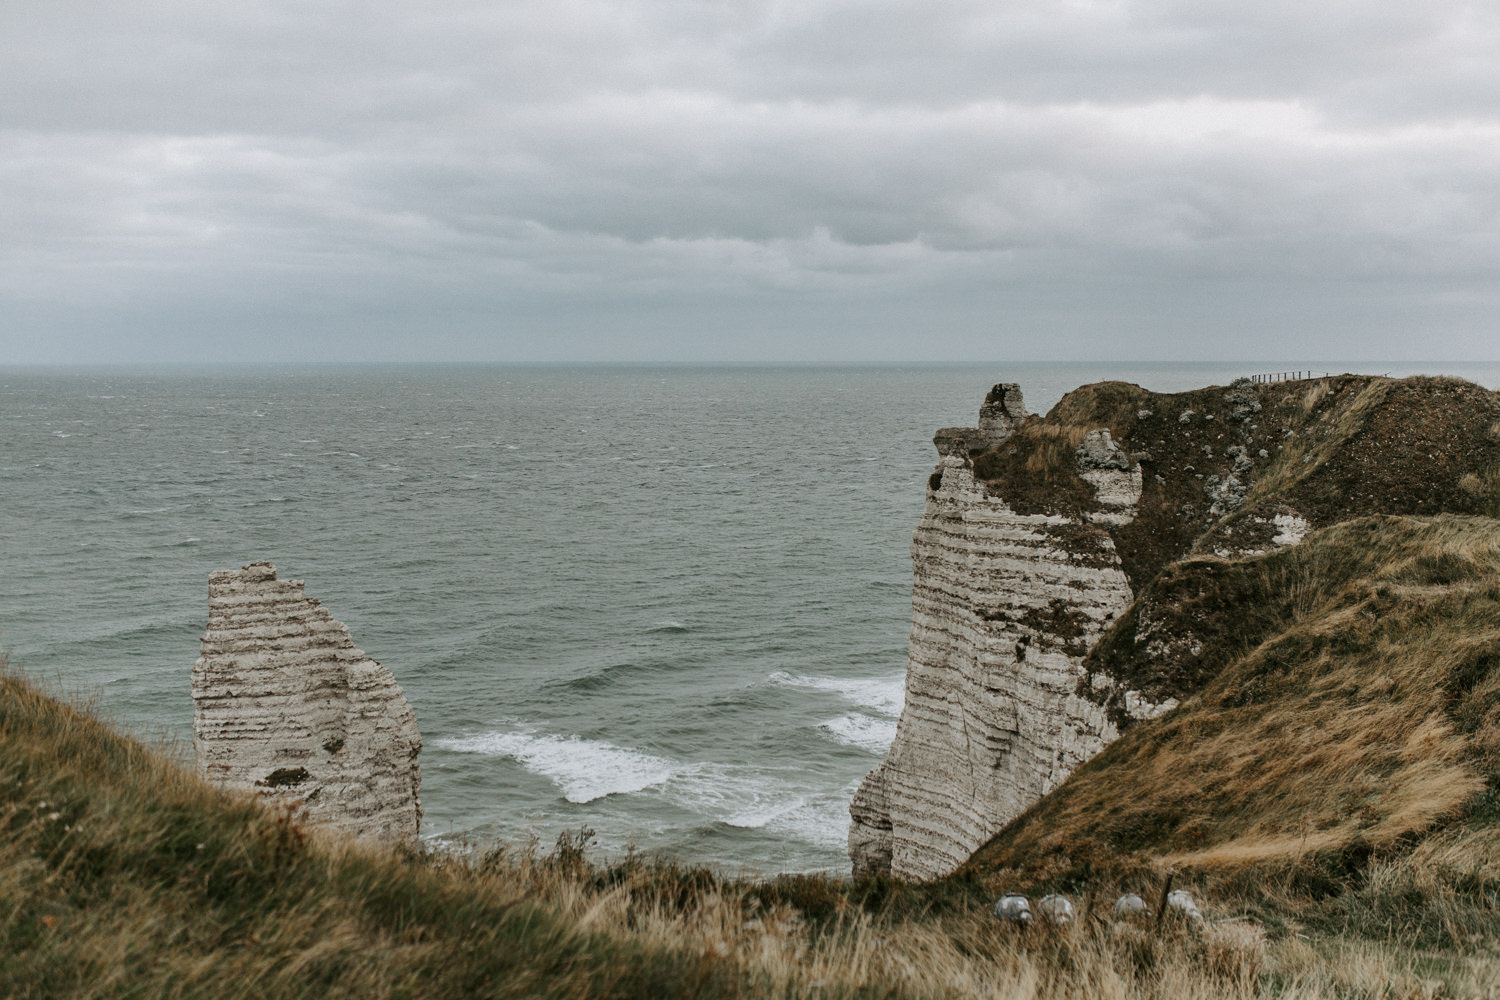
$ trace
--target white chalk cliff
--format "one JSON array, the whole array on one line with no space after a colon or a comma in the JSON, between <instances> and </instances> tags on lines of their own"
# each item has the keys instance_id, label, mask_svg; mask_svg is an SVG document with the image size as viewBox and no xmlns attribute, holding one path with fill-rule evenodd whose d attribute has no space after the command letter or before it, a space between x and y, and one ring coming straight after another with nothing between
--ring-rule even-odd
<instances>
[{"instance_id":1,"label":"white chalk cliff","mask_svg":"<svg viewBox=\"0 0 1500 1000\"><path fill-rule=\"evenodd\" d=\"M1195 573L1213 573L1213 560L1255 558L1299 542L1310 531L1367 515L1485 514L1494 498L1482 487L1494 466L1500 396L1461 380L1341 375L1279 383L1249 379L1166 395L1123 382L1100 382L1071 391L1044 417L1026 414L1017 385L996 385L985 401L977 427L941 429L934 438L940 457L913 542L914 587L905 708L886 761L866 778L851 804L850 853L856 874L887 872L905 880L944 876L1131 725L1163 715L1211 681L1235 653L1234 642L1213 641L1237 613L1233 598L1197 587Z\"/></svg>"},{"instance_id":2,"label":"white chalk cliff","mask_svg":"<svg viewBox=\"0 0 1500 1000\"><path fill-rule=\"evenodd\" d=\"M1027 419L1018 385L996 385L985 402L979 428L945 428L934 437L941 459L929 485L926 507L913 539L914 587L905 705L888 758L867 776L851 804L850 853L856 875L885 871L903 879L931 879L951 872L999 829L1119 735L1100 703L1079 695L1083 657L1134 596L1110 537L1100 526L1130 523L1142 488L1140 466L1102 431L1090 432L1076 452L1077 472L1095 490L1094 509L1085 515L1019 513L975 478L971 454L997 448ZM1145 714L1164 709L1138 699L1132 707Z\"/></svg>"},{"instance_id":3,"label":"white chalk cliff","mask_svg":"<svg viewBox=\"0 0 1500 1000\"><path fill-rule=\"evenodd\" d=\"M260 795L291 808L308 821L373 843L415 845L421 820L419 756L421 740L413 710L388 670L356 648L346 627L305 592L302 581L277 580L274 566L263 562L209 575L209 620L192 673L195 755L200 773L218 785Z\"/></svg>"}]
</instances>

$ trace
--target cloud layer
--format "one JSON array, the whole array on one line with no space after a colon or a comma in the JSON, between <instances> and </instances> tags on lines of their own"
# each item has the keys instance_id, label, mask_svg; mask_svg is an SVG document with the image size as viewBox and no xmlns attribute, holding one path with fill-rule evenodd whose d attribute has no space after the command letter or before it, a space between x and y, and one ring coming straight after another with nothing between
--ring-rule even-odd
<instances>
[{"instance_id":1,"label":"cloud layer","mask_svg":"<svg viewBox=\"0 0 1500 1000\"><path fill-rule=\"evenodd\" d=\"M1495 356L1500 330L1500 10L1489 4L1305 3L809 0L802 2L336 2L128 0L109 5L25 0L0 14L0 339L8 360L423 359L859 360L1066 357Z\"/></svg>"}]
</instances>

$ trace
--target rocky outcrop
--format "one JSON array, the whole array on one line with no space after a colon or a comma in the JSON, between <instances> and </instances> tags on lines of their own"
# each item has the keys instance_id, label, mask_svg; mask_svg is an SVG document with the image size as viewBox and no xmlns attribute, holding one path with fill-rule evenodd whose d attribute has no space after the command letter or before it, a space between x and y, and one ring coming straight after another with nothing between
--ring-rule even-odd
<instances>
[{"instance_id":1,"label":"rocky outcrop","mask_svg":"<svg viewBox=\"0 0 1500 1000\"><path fill-rule=\"evenodd\" d=\"M1162 572L1178 560L1253 557L1297 544L1311 530L1367 514L1489 513L1500 508L1500 396L1453 379L1341 377L1271 385L1238 384L1164 396L1124 383L1101 383L1070 392L1045 418L1026 414L1018 386L999 384L987 396L978 428L944 428L933 438L941 460L928 482L927 504L913 540L914 587L905 708L887 759L864 780L851 805L850 852L856 874L886 872L907 880L943 876L1127 728L1168 712L1213 676L1241 640L1223 633L1242 597L1198 586L1194 577Z\"/></svg>"},{"instance_id":2,"label":"rocky outcrop","mask_svg":"<svg viewBox=\"0 0 1500 1000\"><path fill-rule=\"evenodd\" d=\"M372 843L415 845L421 823L419 755L421 740L413 710L388 670L356 648L346 627L305 592L302 581L277 580L274 566L264 562L209 575L209 620L192 674L195 755L200 773L222 787L258 794L292 809L307 820Z\"/></svg>"},{"instance_id":3,"label":"rocky outcrop","mask_svg":"<svg viewBox=\"0 0 1500 1000\"><path fill-rule=\"evenodd\" d=\"M996 386L987 402L1004 399L1008 421L999 428L945 429L935 439L942 458L930 484L927 506L913 540L914 586L905 707L887 760L864 780L851 806L850 850L856 874L888 871L902 878L933 878L956 868L997 829L997 819L1015 816L1118 734L1100 705L1077 694L1081 660L1106 626L1131 603L1131 590L1111 540L1085 516L1018 512L975 480L969 451L999 447L1026 418L1018 386ZM1140 493L1140 468L1105 434L1088 437L1078 458L1098 491L1097 518L1129 521Z\"/></svg>"}]
</instances>

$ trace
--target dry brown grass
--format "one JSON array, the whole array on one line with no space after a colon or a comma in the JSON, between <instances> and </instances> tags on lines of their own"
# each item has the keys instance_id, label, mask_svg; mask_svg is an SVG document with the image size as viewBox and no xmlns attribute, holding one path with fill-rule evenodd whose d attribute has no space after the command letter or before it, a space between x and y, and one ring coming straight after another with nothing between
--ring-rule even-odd
<instances>
[{"instance_id":1,"label":"dry brown grass","mask_svg":"<svg viewBox=\"0 0 1500 1000\"><path fill-rule=\"evenodd\" d=\"M1336 395L1331 381L1324 379L1313 383L1289 409L1298 415L1287 422L1299 425L1296 433L1283 444L1267 467L1260 472L1247 497L1246 508L1252 508L1257 501L1285 494L1299 481L1311 475L1346 448L1350 439L1363 428L1373 413L1385 404L1397 382L1383 378L1371 378L1342 398ZM1328 407L1321 413L1315 413L1319 406Z\"/></svg>"},{"instance_id":2,"label":"dry brown grass","mask_svg":"<svg viewBox=\"0 0 1500 1000\"><path fill-rule=\"evenodd\" d=\"M1072 473L1076 464L1076 451L1089 432L1089 428L1081 425L1062 426L1054 424L1037 423L1024 431L1024 439L1032 447L1024 466L1027 472L1048 482L1061 473Z\"/></svg>"},{"instance_id":3,"label":"dry brown grass","mask_svg":"<svg viewBox=\"0 0 1500 1000\"><path fill-rule=\"evenodd\" d=\"M1406 958L1396 943L1415 940L1449 955L1448 982L1462 982L1470 968L1494 970L1494 943L1500 939L1500 566L1500 531L1491 519L1447 517L1367 519L1315 533L1293 550L1236 564L1259 583L1246 587L1223 560L1195 579L1256 595L1288 613L1176 711L1129 732L976 854L970 870L991 885L1137 884L1173 867L1209 898L1240 899L1257 911L1316 924L1340 941L1353 934L1349 955L1380 954L1385 962L1422 971L1428 959ZM1305 995L1338 995L1337 977L1314 980L1298 978Z\"/></svg>"},{"instance_id":4,"label":"dry brown grass","mask_svg":"<svg viewBox=\"0 0 1500 1000\"><path fill-rule=\"evenodd\" d=\"M584 858L582 837L562 839L552 853L523 850L404 857L357 851L341 840L311 835L280 816L206 788L193 776L10 675L0 677L0 961L0 996L23 998L188 997L799 997L1062 998L1212 1000L1264 996L1277 967L1277 947L1251 922L1215 918L1202 934L1171 921L1159 929L1112 925L1099 914L1064 928L1009 929L987 915L988 897L962 885L915 887L801 876L759 882L632 857L601 865Z\"/></svg>"},{"instance_id":5,"label":"dry brown grass","mask_svg":"<svg viewBox=\"0 0 1500 1000\"><path fill-rule=\"evenodd\" d=\"M1213 924L1200 934L1177 922L1161 928L1117 926L1100 918L1058 928L1039 926L1022 930L998 924L979 900L933 911L900 912L859 906L850 886L824 879L822 888L839 900L833 911L812 919L790 901L772 902L774 885L736 881L635 860L600 869L521 851L496 864L480 864L476 877L498 894L544 900L578 925L621 942L642 941L659 948L684 948L733 967L769 997L846 996L1033 998L1085 996L1102 998L1252 998L1267 955L1264 934L1251 924L1231 921ZM684 879L697 883L695 891L681 894Z\"/></svg>"}]
</instances>

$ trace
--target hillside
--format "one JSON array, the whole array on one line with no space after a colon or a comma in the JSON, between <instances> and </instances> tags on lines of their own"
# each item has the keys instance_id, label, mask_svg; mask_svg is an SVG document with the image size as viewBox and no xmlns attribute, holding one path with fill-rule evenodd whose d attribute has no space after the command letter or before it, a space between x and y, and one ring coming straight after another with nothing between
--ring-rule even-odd
<instances>
[{"instance_id":1,"label":"hillside","mask_svg":"<svg viewBox=\"0 0 1500 1000\"><path fill-rule=\"evenodd\" d=\"M362 852L337 839L320 840L254 802L227 796L80 711L55 701L13 675L0 675L0 979L0 995L8 997L319 997L450 996L618 997L751 995L751 980L726 964L705 965L701 956L677 949L611 940L526 897L526 886L452 872L396 855Z\"/></svg>"},{"instance_id":2,"label":"hillside","mask_svg":"<svg viewBox=\"0 0 1500 1000\"><path fill-rule=\"evenodd\" d=\"M1172 713L1137 724L978 850L965 872L993 884L1047 886L1158 880L1168 869L1212 892L1246 897L1333 901L1319 913L1344 927L1371 920L1406 923L1412 935L1446 947L1468 946L1470 934L1500 941L1500 531L1490 518L1446 516L1358 518L1311 534L1294 548L1243 558L1194 557L1171 566L1143 592L1138 604L1171 609L1181 630L1188 621L1204 651L1199 675L1171 679L1185 699ZM1123 619L1088 658L1096 669L1148 671L1133 621ZM1467 902L1447 915L1436 910L1461 895Z\"/></svg>"},{"instance_id":3,"label":"hillside","mask_svg":"<svg viewBox=\"0 0 1500 1000\"><path fill-rule=\"evenodd\" d=\"M1132 727L1170 711L1263 637L1265 627L1282 619L1285 601L1260 593L1234 569L1215 582L1218 564L1293 548L1310 533L1362 517L1456 515L1488 518L1500 513L1500 394L1455 378L1342 375L1268 385L1246 380L1179 393L1157 393L1118 381L1086 385L1067 394L1043 417L1026 412L1018 384L998 383L984 400L976 428L942 428L933 439L939 455L913 542L913 605L904 711L886 759L861 783L851 807L850 850L853 871L924 880L949 875L1005 827Z\"/></svg>"},{"instance_id":4,"label":"hillside","mask_svg":"<svg viewBox=\"0 0 1500 1000\"><path fill-rule=\"evenodd\" d=\"M1172 921L1154 929L1116 926L1097 905L1071 926L1017 933L994 923L991 878L971 872L928 886L801 875L749 881L632 855L604 865L586 859L587 831L564 838L545 856L526 845L455 856L367 852L335 838L313 836L253 801L232 798L12 674L0 680L0 996L10 998L182 998L763 997L1227 1000L1433 996L1448 982L1457 996L1477 996L1500 972L1500 960L1470 940L1439 940L1460 928L1492 946L1497 937L1493 867L1454 868L1479 855L1461 831L1492 820L1484 805L1443 840L1427 839L1395 874L1404 925L1337 918L1340 906L1378 915L1392 890L1372 884L1317 902L1299 885L1271 899L1250 884L1226 882L1198 896L1211 922L1199 932ZM1405 942L1416 932L1443 949L1412 952ZM1439 760L1472 783L1472 764ZM1096 893L1113 888L1100 872L1092 877Z\"/></svg>"}]
</instances>

